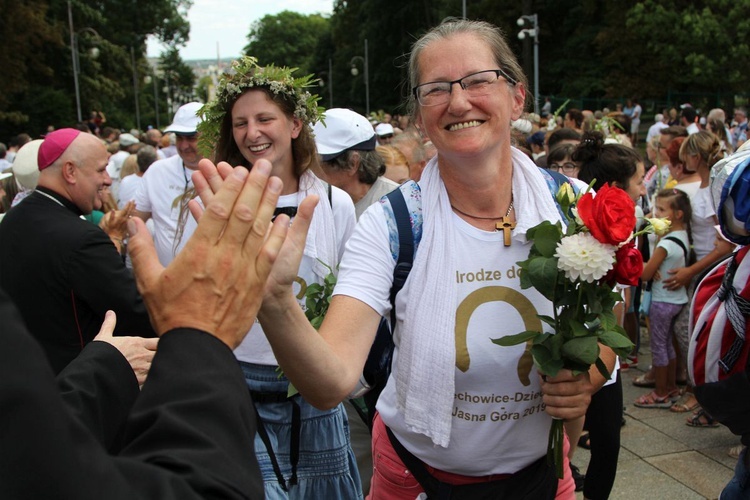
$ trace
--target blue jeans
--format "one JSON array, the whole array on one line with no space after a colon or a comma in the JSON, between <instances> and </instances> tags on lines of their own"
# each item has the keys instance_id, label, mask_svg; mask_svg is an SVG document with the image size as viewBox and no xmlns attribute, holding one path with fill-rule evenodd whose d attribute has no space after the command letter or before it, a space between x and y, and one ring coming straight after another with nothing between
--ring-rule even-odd
<instances>
[{"instance_id":1,"label":"blue jeans","mask_svg":"<svg viewBox=\"0 0 750 500\"><path fill-rule=\"evenodd\" d=\"M722 500L746 500L750 499L750 468L748 468L747 461L748 448L746 446L741 453L735 468L734 476L721 493L719 499Z\"/></svg>"},{"instance_id":2,"label":"blue jeans","mask_svg":"<svg viewBox=\"0 0 750 500\"><path fill-rule=\"evenodd\" d=\"M274 473L270 456L260 436L256 433L255 442L256 454L264 480L266 498L271 500L280 499L300 500L307 499L336 499L346 500L363 498L362 490L355 457L350 444L349 422L342 404L331 410L322 411L313 407L300 396L295 396L301 411L301 427L297 471L298 483L289 487L289 491L284 491ZM293 406L290 402L272 403L256 403L255 403L269 438L284 479L288 482L292 474L292 467L290 458L292 410ZM290 381L276 372L276 367L239 362L251 391L266 392L286 392Z\"/></svg>"}]
</instances>

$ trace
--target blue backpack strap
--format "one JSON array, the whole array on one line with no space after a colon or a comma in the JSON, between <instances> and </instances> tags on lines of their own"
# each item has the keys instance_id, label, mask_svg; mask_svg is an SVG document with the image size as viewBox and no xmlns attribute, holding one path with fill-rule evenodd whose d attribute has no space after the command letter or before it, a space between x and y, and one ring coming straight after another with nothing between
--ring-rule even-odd
<instances>
[{"instance_id":1,"label":"blue backpack strap","mask_svg":"<svg viewBox=\"0 0 750 500\"><path fill-rule=\"evenodd\" d=\"M568 177L556 171L550 170L544 168L538 167L544 177L554 201L563 220L565 220L565 216L562 212L556 197L561 186L565 183L570 184L575 194L578 194L579 190L575 184L571 182Z\"/></svg>"},{"instance_id":2,"label":"blue backpack strap","mask_svg":"<svg viewBox=\"0 0 750 500\"><path fill-rule=\"evenodd\" d=\"M407 278L412 267L415 249L415 245L410 214L401 189L397 189L386 195L390 203L395 221L398 234L399 248L396 265L393 274L393 281L390 293L390 300L392 307L392 320L395 320L395 298L397 294L403 286Z\"/></svg>"}]
</instances>

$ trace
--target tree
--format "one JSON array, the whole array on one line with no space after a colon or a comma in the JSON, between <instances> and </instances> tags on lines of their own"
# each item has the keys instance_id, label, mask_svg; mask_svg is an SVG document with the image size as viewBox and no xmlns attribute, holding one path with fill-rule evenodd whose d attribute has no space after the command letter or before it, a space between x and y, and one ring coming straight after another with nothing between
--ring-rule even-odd
<instances>
[{"instance_id":1,"label":"tree","mask_svg":"<svg viewBox=\"0 0 750 500\"><path fill-rule=\"evenodd\" d=\"M23 2L0 0L4 21L0 26L4 49L0 54L0 62L10 78L0 78L0 137L8 137L25 130L35 136L43 132L49 123L58 127L74 125L76 120L75 96L68 16L68 5L73 15L73 24L79 44L80 75L79 79L83 116L93 109L104 110L110 124L129 129L135 124L133 73L131 46L135 55L137 75L143 76L148 73L144 57L146 36L153 34L173 48L185 43L190 28L184 14L191 4L191 0L157 0L126 2L110 0L30 0ZM97 58L92 57L89 49L95 47L100 51Z\"/></svg>"},{"instance_id":2,"label":"tree","mask_svg":"<svg viewBox=\"0 0 750 500\"><path fill-rule=\"evenodd\" d=\"M300 69L299 75L309 74L313 72L314 51L320 39L327 36L329 29L329 20L318 14L304 15L289 11L284 11L276 15L267 15L252 24L248 37L249 44L244 48L244 53L257 58L260 65L292 66Z\"/></svg>"},{"instance_id":3,"label":"tree","mask_svg":"<svg viewBox=\"0 0 750 500\"><path fill-rule=\"evenodd\" d=\"M630 34L625 42L629 48L638 47L637 53L628 55L624 47L616 52L621 56L619 65L613 68L606 81L609 87L620 82L628 91L645 95L659 95L669 90L709 94L734 93L746 92L750 69L738 61L746 61L750 56L750 5L746 2L726 2L722 0L706 0L698 2L682 0L661 1L647 0L633 4L624 15L625 30L617 30L617 35ZM610 35L606 41L611 48L615 35L610 27ZM635 46L628 43L639 41Z\"/></svg>"}]
</instances>

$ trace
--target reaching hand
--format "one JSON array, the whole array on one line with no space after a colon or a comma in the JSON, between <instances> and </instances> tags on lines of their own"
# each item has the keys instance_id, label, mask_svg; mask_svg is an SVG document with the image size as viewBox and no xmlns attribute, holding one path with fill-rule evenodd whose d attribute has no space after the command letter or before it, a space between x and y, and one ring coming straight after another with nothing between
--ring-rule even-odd
<instances>
[{"instance_id":1,"label":"reaching hand","mask_svg":"<svg viewBox=\"0 0 750 500\"><path fill-rule=\"evenodd\" d=\"M669 277L663 280L663 284L666 289L671 290L677 290L683 287L687 287L690 283L693 277L693 274L688 267L677 268L668 270Z\"/></svg>"},{"instance_id":2,"label":"reaching hand","mask_svg":"<svg viewBox=\"0 0 750 500\"><path fill-rule=\"evenodd\" d=\"M287 216L279 216L269 231L269 223L282 188L282 182L276 177L269 178L271 169L269 162L258 162L251 172L242 167L234 168L206 203L196 230L183 249L166 269L160 266L152 240L142 220L133 217L128 224L131 234L129 248L138 285L150 314L152 324L158 335L179 327L195 328L213 334L233 349L238 346L251 326L259 308L267 278L286 238L289 223Z\"/></svg>"},{"instance_id":3,"label":"reaching hand","mask_svg":"<svg viewBox=\"0 0 750 500\"><path fill-rule=\"evenodd\" d=\"M307 197L301 202L285 242L279 254L277 263L269 277L265 294L266 298L283 295L289 292L293 283L297 276L305 245L307 234L315 207L318 201L318 197L313 195ZM232 167L226 162L220 162L216 165L204 158L199 164L199 171L193 173L193 182L199 197L204 206L208 206L214 198L226 179L233 171ZM200 203L195 200L191 200L189 207L196 220L200 220L203 210ZM254 165L253 170L259 165L271 165L265 160L260 160Z\"/></svg>"},{"instance_id":4,"label":"reaching hand","mask_svg":"<svg viewBox=\"0 0 750 500\"><path fill-rule=\"evenodd\" d=\"M135 202L131 200L127 203L123 209L119 210L113 210L105 214L99 224L100 228L110 237L118 252L122 252L124 241L127 237L128 231L127 222L135 210Z\"/></svg>"},{"instance_id":5,"label":"reaching hand","mask_svg":"<svg viewBox=\"0 0 750 500\"><path fill-rule=\"evenodd\" d=\"M127 360L134 372L138 381L139 386L143 386L147 377L154 356L157 349L158 339L154 338L133 337L127 336L113 336L113 332L116 324L116 314L111 310L106 313L104 321L101 328L94 341L101 341L109 343L119 350L120 352Z\"/></svg>"}]
</instances>

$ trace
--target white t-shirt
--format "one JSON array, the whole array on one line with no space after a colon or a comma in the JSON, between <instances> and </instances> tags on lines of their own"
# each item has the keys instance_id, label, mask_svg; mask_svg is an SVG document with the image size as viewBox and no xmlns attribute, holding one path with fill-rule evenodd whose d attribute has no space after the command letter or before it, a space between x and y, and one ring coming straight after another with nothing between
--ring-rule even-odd
<instances>
[{"instance_id":1,"label":"white t-shirt","mask_svg":"<svg viewBox=\"0 0 750 500\"><path fill-rule=\"evenodd\" d=\"M167 266L184 246L198 225L188 210L184 230L179 242L175 245L176 232L181 210L181 205L189 200L182 201L183 195L189 190L193 188L192 177L192 171L184 166L182 160L178 155L163 160L159 160L153 163L141 178L142 180L135 196L137 210L150 213L154 223L153 239L161 265Z\"/></svg>"},{"instance_id":2,"label":"white t-shirt","mask_svg":"<svg viewBox=\"0 0 750 500\"><path fill-rule=\"evenodd\" d=\"M534 289L521 290L516 262L528 258L529 245L514 240L509 248L503 245L503 233L478 230L454 214L456 269L450 271L457 290L458 308L455 334L457 346L466 345L466 351L457 348L458 356L455 372L455 391L450 444L447 448L434 446L430 438L407 430L402 414L397 410L395 381L401 336L409 333L403 331L403 320L412 293L418 294L421 290L412 288L411 275L395 300L397 323L394 335L395 345L393 373L377 404L382 419L407 449L427 464L450 472L473 476L515 472L545 455L551 418L544 410L539 377L529 357L523 358L526 364L518 368L525 346L501 347L494 344L489 339L543 327L536 314L552 315L551 303ZM390 312L389 292L395 265L390 248L386 217L381 203L375 203L361 217L347 245L334 294L351 296L369 305L381 315L388 316ZM532 208L516 198L517 214L528 213ZM417 252L430 252L429 242L422 241ZM519 380L527 377L528 386Z\"/></svg>"},{"instance_id":3,"label":"white t-shirt","mask_svg":"<svg viewBox=\"0 0 750 500\"><path fill-rule=\"evenodd\" d=\"M135 174L131 174L123 178L120 183L118 201L118 208L122 209L128 201L134 200L138 189L142 182L142 177Z\"/></svg>"},{"instance_id":4,"label":"white t-shirt","mask_svg":"<svg viewBox=\"0 0 750 500\"><path fill-rule=\"evenodd\" d=\"M331 192L331 201L338 253L339 261L343 253L346 242L354 229L356 222L353 202L347 193L333 186ZM279 365L257 318L254 324L243 341L234 351L236 358L241 361L257 364L274 366ZM304 290L307 285L315 282L322 283L322 279L315 275L313 269L314 259L307 255L303 255L294 289L301 308L305 309L305 299ZM304 191L279 197L276 207L283 207L298 206L300 201L307 195ZM321 199L318 203L329 203L328 199ZM334 268L337 263L324 263Z\"/></svg>"},{"instance_id":5,"label":"white t-shirt","mask_svg":"<svg viewBox=\"0 0 750 500\"><path fill-rule=\"evenodd\" d=\"M709 186L704 188L699 188L691 198L692 213L691 225L693 240L693 244L697 260L701 259L713 251L717 234L714 227L717 224L714 218L715 214Z\"/></svg>"},{"instance_id":6,"label":"white t-shirt","mask_svg":"<svg viewBox=\"0 0 750 500\"><path fill-rule=\"evenodd\" d=\"M120 174L124 161L130 154L129 152L121 150L110 156L108 164L106 168L107 172L112 180L112 184L110 189L115 199L118 199L119 187L121 181Z\"/></svg>"},{"instance_id":7,"label":"white t-shirt","mask_svg":"<svg viewBox=\"0 0 750 500\"><path fill-rule=\"evenodd\" d=\"M687 194L691 201L698 191L700 189L701 181L697 181L693 182L685 183L679 184L679 183L674 186L675 189L679 189Z\"/></svg>"},{"instance_id":8,"label":"white t-shirt","mask_svg":"<svg viewBox=\"0 0 750 500\"><path fill-rule=\"evenodd\" d=\"M661 247L667 252L667 256L658 269L662 279L660 280L654 280L652 287L652 301L664 302L674 304L684 304L688 302L688 295L685 287L673 291L669 290L664 287L663 281L669 277L668 271L677 268L685 267L686 263L685 252L676 242L668 240L667 237L676 238L681 241L689 253L689 242L686 230L676 230L669 233L660 239L656 246L657 248Z\"/></svg>"}]
</instances>

